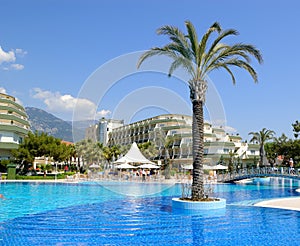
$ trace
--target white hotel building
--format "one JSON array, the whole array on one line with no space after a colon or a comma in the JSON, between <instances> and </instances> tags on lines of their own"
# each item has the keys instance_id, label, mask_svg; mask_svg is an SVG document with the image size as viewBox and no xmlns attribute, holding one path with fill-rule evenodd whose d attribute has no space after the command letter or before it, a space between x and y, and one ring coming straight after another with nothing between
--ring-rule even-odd
<instances>
[{"instance_id":1,"label":"white hotel building","mask_svg":"<svg viewBox=\"0 0 300 246\"><path fill-rule=\"evenodd\" d=\"M192 116L173 114L165 114L143 120L126 125L118 126L110 128L108 134L107 145L129 145L134 142L139 143L144 143L150 141L156 144L159 154L154 159L164 159L164 142L160 139L170 136L174 137L172 143L169 147L169 152L174 166L178 165L187 164L192 162ZM205 161L207 164L214 165L223 159L227 164L232 152L234 154L234 160L240 165L246 166L255 165L259 158L259 145L255 144L251 144L242 141L242 138L238 135L227 134L222 127L215 127L208 123L205 123L204 128L204 151Z\"/></svg>"},{"instance_id":2,"label":"white hotel building","mask_svg":"<svg viewBox=\"0 0 300 246\"><path fill-rule=\"evenodd\" d=\"M17 149L19 144L22 143L25 137L30 130L30 125L27 114L26 115L25 109L21 105L17 103L14 97L6 94L0 93L0 160L7 160L12 158L12 153L10 152L14 149Z\"/></svg>"}]
</instances>

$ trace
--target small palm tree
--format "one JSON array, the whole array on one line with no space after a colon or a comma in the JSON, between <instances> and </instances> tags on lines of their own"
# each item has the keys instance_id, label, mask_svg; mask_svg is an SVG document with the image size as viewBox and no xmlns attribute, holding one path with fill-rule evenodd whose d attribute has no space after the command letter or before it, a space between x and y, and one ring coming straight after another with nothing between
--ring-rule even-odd
<instances>
[{"instance_id":1,"label":"small palm tree","mask_svg":"<svg viewBox=\"0 0 300 246\"><path fill-rule=\"evenodd\" d=\"M155 137L155 141L156 145L158 145L160 149L164 151L164 161L163 165L165 177L166 179L170 179L171 177L170 169L171 171L170 165L170 161L169 146L171 143L170 138L167 138L167 134L165 131L161 130L155 130L155 134L154 132Z\"/></svg>"},{"instance_id":2,"label":"small palm tree","mask_svg":"<svg viewBox=\"0 0 300 246\"><path fill-rule=\"evenodd\" d=\"M138 144L138 146L140 150L145 157L149 159L152 159L157 156L158 152L158 150L156 148L154 143L150 141L149 142L145 142L145 143Z\"/></svg>"},{"instance_id":3,"label":"small palm tree","mask_svg":"<svg viewBox=\"0 0 300 246\"><path fill-rule=\"evenodd\" d=\"M193 25L189 20L185 22L187 33L184 33L176 27L167 25L160 28L156 31L160 35L167 35L171 42L163 47L154 47L144 53L140 58L137 65L138 68L147 58L158 55L162 55L170 57L173 61L169 69L169 77L179 67L184 68L190 75L190 79L188 83L190 90L190 98L192 102L193 114L192 133L193 131L193 173L192 196L192 200L200 200L205 197L204 190L203 151L204 153L204 114L203 110L207 88L207 77L209 73L215 70L222 69L229 73L234 84L236 81L233 73L230 67L236 67L244 69L251 75L255 82L257 82L257 73L250 64L250 56L253 56L260 64L262 61L262 57L259 51L252 45L239 43L231 45L223 43L223 39L231 35L238 35L237 31L233 29L226 30L222 30L221 26L216 22L210 27L200 40ZM218 35L209 45L209 39L214 32Z\"/></svg>"},{"instance_id":4,"label":"small palm tree","mask_svg":"<svg viewBox=\"0 0 300 246\"><path fill-rule=\"evenodd\" d=\"M265 153L264 146L267 141L273 139L275 134L275 132L271 130L266 130L268 129L264 128L261 131L257 132L250 132L249 135L252 135L250 142L257 142L260 146L259 153L260 151L260 160L259 162L260 166L264 166L264 159Z\"/></svg>"},{"instance_id":5,"label":"small palm tree","mask_svg":"<svg viewBox=\"0 0 300 246\"><path fill-rule=\"evenodd\" d=\"M170 136L166 136L164 143L164 147L165 153L164 158L165 176L166 179L170 179L171 177L172 161L170 155L170 151L174 152L173 151L172 148L174 144L175 140L176 142L176 137L174 136L168 135ZM172 152L172 157L174 157L174 155Z\"/></svg>"}]
</instances>

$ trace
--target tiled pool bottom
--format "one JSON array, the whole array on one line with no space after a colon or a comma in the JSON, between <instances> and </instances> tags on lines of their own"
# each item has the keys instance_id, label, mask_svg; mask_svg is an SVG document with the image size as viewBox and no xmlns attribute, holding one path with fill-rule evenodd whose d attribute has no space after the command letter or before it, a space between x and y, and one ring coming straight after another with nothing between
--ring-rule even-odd
<instances>
[{"instance_id":1,"label":"tiled pool bottom","mask_svg":"<svg viewBox=\"0 0 300 246\"><path fill-rule=\"evenodd\" d=\"M170 205L170 197L130 199L64 208L14 219L1 223L1 245L299 245L300 235L300 213L293 211L248 207L228 206L224 213L208 216L180 214L173 211Z\"/></svg>"},{"instance_id":2,"label":"tiled pool bottom","mask_svg":"<svg viewBox=\"0 0 300 246\"><path fill-rule=\"evenodd\" d=\"M296 186L281 186L273 188L262 186L251 186L221 185L216 187L216 191L220 197L224 197L228 202L227 208L217 213L199 214L184 214L171 208L173 194L180 195L178 185L156 195L143 197L135 197L117 196L110 192L106 192L102 187L90 186L73 186L69 187L59 186L51 187L52 192L47 193L48 205L44 199L43 193L37 192L37 198L40 206L47 206L47 210L37 209L36 214L23 214L17 217L4 220L0 223L0 245L299 245L300 235L300 212L249 206L251 200L256 200L266 198L293 196L298 195L294 191ZM49 197L54 198L62 187L66 202L75 196L78 202L71 206L74 201L66 203L63 207L51 209ZM48 189L46 185L30 188L33 195L38 189ZM73 194L65 193L69 188ZM62 198L59 203L64 203ZM79 201L83 197L85 201ZM12 197L11 201L17 198ZM112 195L112 199L107 198Z\"/></svg>"}]
</instances>

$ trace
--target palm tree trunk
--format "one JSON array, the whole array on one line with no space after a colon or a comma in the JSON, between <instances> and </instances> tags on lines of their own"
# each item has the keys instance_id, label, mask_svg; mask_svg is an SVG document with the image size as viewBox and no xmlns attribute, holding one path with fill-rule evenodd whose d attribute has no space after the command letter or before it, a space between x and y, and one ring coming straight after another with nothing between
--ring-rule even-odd
<instances>
[{"instance_id":1,"label":"palm tree trunk","mask_svg":"<svg viewBox=\"0 0 300 246\"><path fill-rule=\"evenodd\" d=\"M204 143L204 120L203 105L203 101L199 100L193 100L193 121L192 125L193 139L193 173L192 196L192 200L198 200L204 197L204 176L203 165Z\"/></svg>"},{"instance_id":2,"label":"palm tree trunk","mask_svg":"<svg viewBox=\"0 0 300 246\"><path fill-rule=\"evenodd\" d=\"M265 145L261 144L260 149L260 167L263 167L264 165L263 161L264 159L264 146Z\"/></svg>"},{"instance_id":3,"label":"palm tree trunk","mask_svg":"<svg viewBox=\"0 0 300 246\"><path fill-rule=\"evenodd\" d=\"M170 171L170 157L169 152L166 146L165 148L165 156L164 160L165 164L165 179L169 179L171 178Z\"/></svg>"}]
</instances>

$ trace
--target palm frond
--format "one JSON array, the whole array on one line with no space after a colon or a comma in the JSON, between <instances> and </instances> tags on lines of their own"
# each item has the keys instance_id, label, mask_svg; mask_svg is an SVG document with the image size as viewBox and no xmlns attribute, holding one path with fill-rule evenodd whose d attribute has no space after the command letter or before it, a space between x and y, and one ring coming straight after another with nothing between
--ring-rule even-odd
<instances>
[{"instance_id":1,"label":"palm frond","mask_svg":"<svg viewBox=\"0 0 300 246\"><path fill-rule=\"evenodd\" d=\"M176 60L175 58L169 69L169 71L168 76L170 77L177 68L182 67L190 74L191 74L193 78L195 76L195 72L193 68L193 63L189 60L183 57L178 57Z\"/></svg>"},{"instance_id":2,"label":"palm frond","mask_svg":"<svg viewBox=\"0 0 300 246\"><path fill-rule=\"evenodd\" d=\"M192 59L192 55L191 53L190 46L186 38L185 34L176 27L168 25L167 25L158 29L157 32L158 35L167 35L172 42L175 43L180 47L181 47L181 51L185 51L182 54L186 57L190 59Z\"/></svg>"},{"instance_id":3,"label":"palm frond","mask_svg":"<svg viewBox=\"0 0 300 246\"><path fill-rule=\"evenodd\" d=\"M208 55L206 64L202 65L210 66L207 64L212 64L221 60L230 59L233 57L237 57L241 56L242 57L248 62L250 62L250 58L249 55L253 55L258 61L260 64L262 61L262 57L259 50L257 50L254 46L250 45L238 44L234 44L236 45L229 46L228 45L226 49L215 49Z\"/></svg>"},{"instance_id":4,"label":"palm frond","mask_svg":"<svg viewBox=\"0 0 300 246\"><path fill-rule=\"evenodd\" d=\"M217 32L220 33L222 29L221 28L220 24L217 22L215 22L215 24L214 22L203 36L199 44L198 53L197 55L199 58L197 65L199 67L201 66L203 54L204 54L206 50L207 42L210 36L213 32Z\"/></svg>"},{"instance_id":5,"label":"palm frond","mask_svg":"<svg viewBox=\"0 0 300 246\"><path fill-rule=\"evenodd\" d=\"M153 48L143 53L140 57L137 64L137 68L139 68L144 61L145 60L153 56L160 55L164 55L174 58L172 57L177 56L170 50L166 50L162 48L156 47Z\"/></svg>"},{"instance_id":6,"label":"palm frond","mask_svg":"<svg viewBox=\"0 0 300 246\"><path fill-rule=\"evenodd\" d=\"M259 63L262 63L263 61L262 55L261 55L260 51L253 46L253 45L239 43L233 45L228 49L226 53L230 56L234 55L238 55L242 56L249 62L250 62L250 58L249 58L248 54L254 56Z\"/></svg>"},{"instance_id":7,"label":"palm frond","mask_svg":"<svg viewBox=\"0 0 300 246\"><path fill-rule=\"evenodd\" d=\"M236 82L236 81L235 77L233 73L227 65L223 63L218 63L220 64L216 64L215 67L216 69L220 68L224 68L230 75L233 83L235 86Z\"/></svg>"},{"instance_id":8,"label":"palm frond","mask_svg":"<svg viewBox=\"0 0 300 246\"><path fill-rule=\"evenodd\" d=\"M196 64L198 64L198 58L199 60L198 53L198 47L199 49L198 42L198 37L195 28L191 22L189 21L187 21L185 22L188 33L188 34L187 38L189 39L191 47L192 52L195 59Z\"/></svg>"},{"instance_id":9,"label":"palm frond","mask_svg":"<svg viewBox=\"0 0 300 246\"><path fill-rule=\"evenodd\" d=\"M227 48L220 48L211 53L211 57L207 64L203 67L203 71L201 72L209 73L207 72L212 71L215 66L215 64L217 64L221 62L228 65L237 66L241 68L243 68L248 71L256 83L257 81L257 75L255 71L250 64L250 58L248 54L252 55L259 60L258 61L258 62L262 62L262 57L259 50L257 50L254 46L250 45L238 44L234 44L236 45L225 47ZM244 60L246 61L241 60L240 58L246 59Z\"/></svg>"},{"instance_id":10,"label":"palm frond","mask_svg":"<svg viewBox=\"0 0 300 246\"><path fill-rule=\"evenodd\" d=\"M253 67L248 63L244 61L240 60L236 60L234 61L226 61L226 64L229 65L234 66L245 69L251 76L255 82L258 82L257 75L257 74Z\"/></svg>"},{"instance_id":11,"label":"palm frond","mask_svg":"<svg viewBox=\"0 0 300 246\"><path fill-rule=\"evenodd\" d=\"M208 55L208 60L210 55L212 53L214 53L215 48L222 40L223 39L228 36L231 35L238 35L238 32L234 29L227 29L229 30L225 30L219 34L219 36L215 39L207 53ZM207 61L206 59L205 64Z\"/></svg>"},{"instance_id":12,"label":"palm frond","mask_svg":"<svg viewBox=\"0 0 300 246\"><path fill-rule=\"evenodd\" d=\"M177 54L178 54L178 55L190 60L194 60L192 56L191 58L191 54L190 50L183 46L182 45L181 43L177 43L173 42L169 44L168 44L165 46L160 49L162 49L171 51Z\"/></svg>"},{"instance_id":13,"label":"palm frond","mask_svg":"<svg viewBox=\"0 0 300 246\"><path fill-rule=\"evenodd\" d=\"M225 44L220 43L215 47L214 52L211 52L210 54L209 63L205 65L206 64L201 64L199 74L198 76L201 77L205 77L211 69L208 69L213 65L220 62L221 60L221 58L219 62L217 58L218 57L220 53L224 52L224 50L226 50L231 47L230 46ZM204 53L202 55L204 60L209 55L205 53Z\"/></svg>"},{"instance_id":14,"label":"palm frond","mask_svg":"<svg viewBox=\"0 0 300 246\"><path fill-rule=\"evenodd\" d=\"M140 58L137 64L138 68L144 60L150 57L158 55L164 55L170 57L173 61L169 69L169 77L177 68L182 67L190 73L193 78L188 82L205 80L205 78L212 70L221 68L229 73L234 84L236 82L234 74L231 69L232 67L236 67L244 69L251 75L255 82L257 82L257 74L253 67L250 64L252 56L260 63L264 62L262 56L259 50L255 47L253 45L238 43L231 45L222 43L226 37L233 35L238 35L237 31L233 29L228 29L223 31L219 23L216 22L211 25L199 42L195 28L190 21L186 21L187 34L185 34L176 27L168 25L162 27L157 30L158 35L165 35L170 39L170 43L160 48L155 47L144 53ZM210 38L215 33L217 33L217 37L210 42Z\"/></svg>"}]
</instances>

